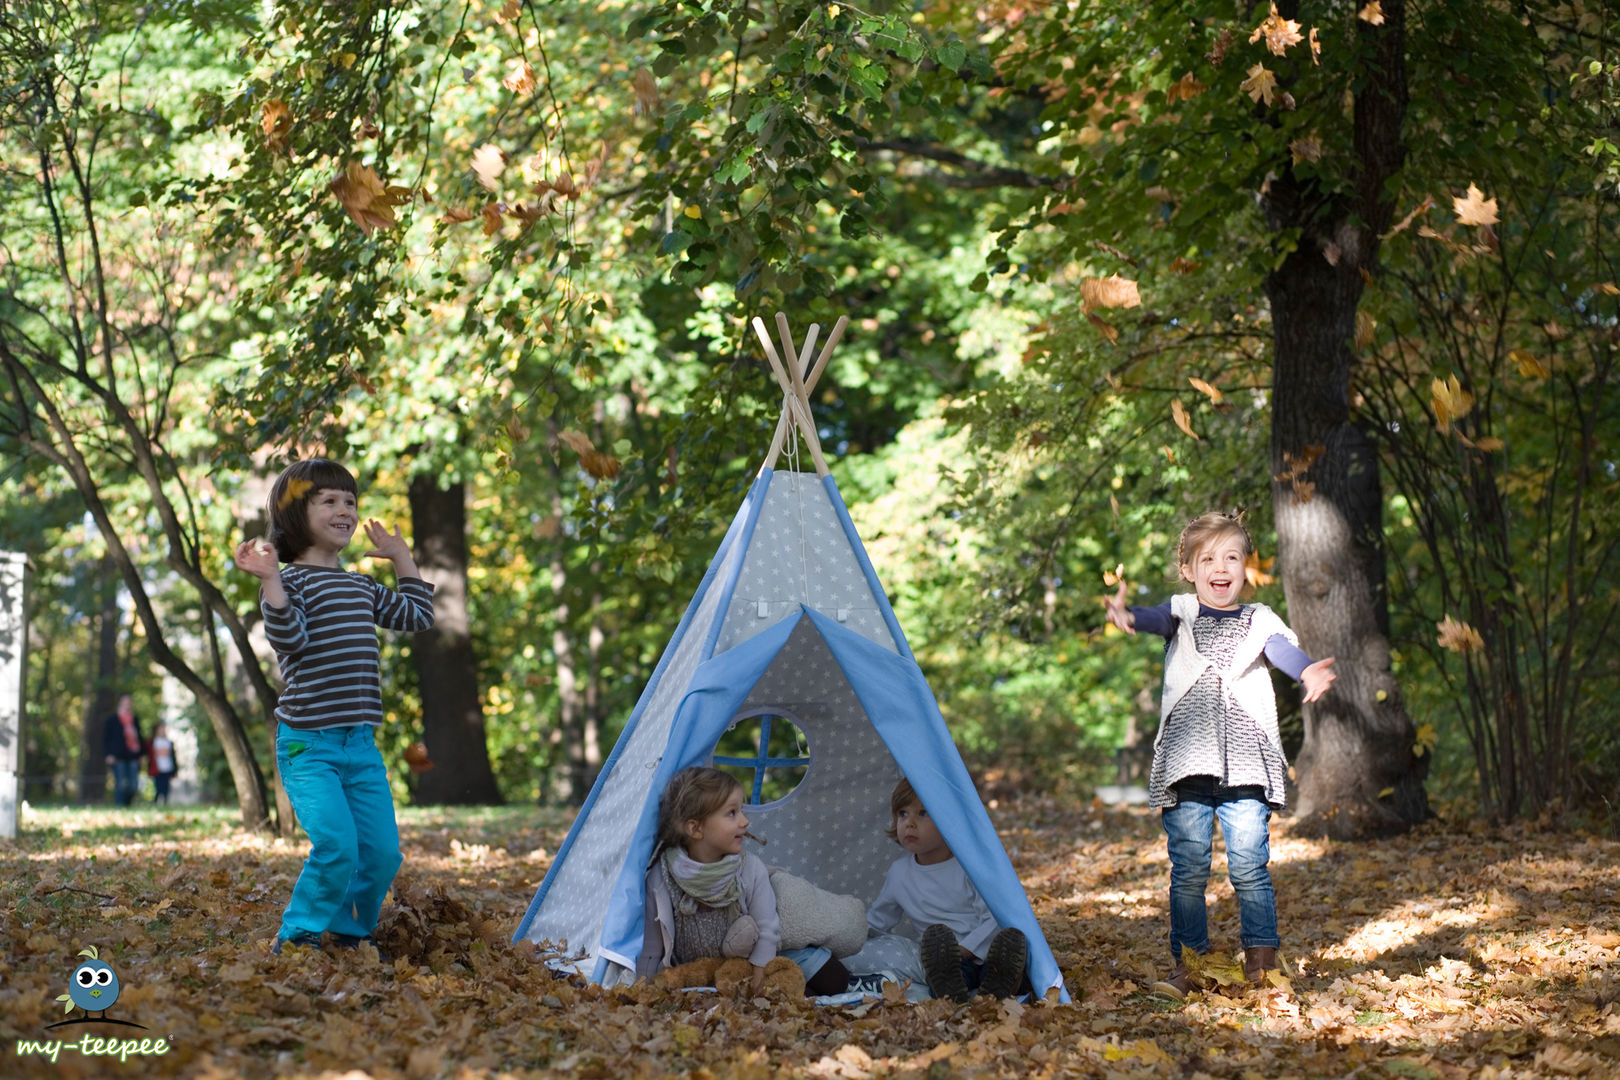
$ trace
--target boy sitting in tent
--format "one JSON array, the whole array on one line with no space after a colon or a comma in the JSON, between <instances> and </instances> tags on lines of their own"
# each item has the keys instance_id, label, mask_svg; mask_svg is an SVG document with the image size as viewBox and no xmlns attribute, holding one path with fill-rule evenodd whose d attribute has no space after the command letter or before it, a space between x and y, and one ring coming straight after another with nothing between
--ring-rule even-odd
<instances>
[{"instance_id":1,"label":"boy sitting in tent","mask_svg":"<svg viewBox=\"0 0 1620 1080\"><path fill-rule=\"evenodd\" d=\"M904 917L921 930L921 965L932 995L966 1003L976 992L995 997L1011 997L1026 987L1026 937L1018 928L1001 928L957 860L909 782L901 778L891 795L891 823L886 833L908 852L890 866L880 893L867 910L868 929L887 938ZM852 970L862 970L860 955L850 961ZM879 950L879 939L868 943L868 950Z\"/></svg>"}]
</instances>

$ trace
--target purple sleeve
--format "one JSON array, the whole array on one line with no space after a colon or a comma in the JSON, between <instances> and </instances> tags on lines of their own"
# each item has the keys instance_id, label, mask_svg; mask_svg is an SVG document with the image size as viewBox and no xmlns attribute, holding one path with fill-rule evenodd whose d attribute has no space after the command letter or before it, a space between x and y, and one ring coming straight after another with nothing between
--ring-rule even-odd
<instances>
[{"instance_id":1,"label":"purple sleeve","mask_svg":"<svg viewBox=\"0 0 1620 1080\"><path fill-rule=\"evenodd\" d=\"M1170 601L1154 607L1130 607L1134 621L1136 631L1156 634L1168 640L1175 632L1177 619L1172 615Z\"/></svg>"},{"instance_id":2,"label":"purple sleeve","mask_svg":"<svg viewBox=\"0 0 1620 1080\"><path fill-rule=\"evenodd\" d=\"M1313 662L1310 656L1293 644L1283 635L1279 633L1271 636L1266 643L1264 652L1267 659L1273 666L1287 674L1295 681L1299 681L1304 670Z\"/></svg>"}]
</instances>

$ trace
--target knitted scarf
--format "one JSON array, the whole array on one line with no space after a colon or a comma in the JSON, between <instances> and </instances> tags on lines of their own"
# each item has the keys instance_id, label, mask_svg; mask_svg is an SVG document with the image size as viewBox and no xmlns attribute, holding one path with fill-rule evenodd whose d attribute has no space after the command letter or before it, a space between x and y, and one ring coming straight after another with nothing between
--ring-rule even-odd
<instances>
[{"instance_id":1,"label":"knitted scarf","mask_svg":"<svg viewBox=\"0 0 1620 1080\"><path fill-rule=\"evenodd\" d=\"M713 863L698 863L677 848L667 848L663 857L666 870L678 888L680 895L674 898L678 910L685 914L693 914L698 904L720 909L739 908L741 897L740 872L742 855L728 855Z\"/></svg>"}]
</instances>

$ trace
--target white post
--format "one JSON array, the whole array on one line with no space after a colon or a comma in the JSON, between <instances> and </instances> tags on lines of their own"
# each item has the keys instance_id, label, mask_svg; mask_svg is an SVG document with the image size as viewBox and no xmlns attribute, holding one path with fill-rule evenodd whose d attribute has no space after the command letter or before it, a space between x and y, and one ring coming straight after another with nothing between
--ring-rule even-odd
<instances>
[{"instance_id":1,"label":"white post","mask_svg":"<svg viewBox=\"0 0 1620 1080\"><path fill-rule=\"evenodd\" d=\"M26 684L27 631L25 597L26 557L23 553L0 551L0 838L14 839L17 835L20 800L19 778L23 768L23 735L24 691Z\"/></svg>"}]
</instances>

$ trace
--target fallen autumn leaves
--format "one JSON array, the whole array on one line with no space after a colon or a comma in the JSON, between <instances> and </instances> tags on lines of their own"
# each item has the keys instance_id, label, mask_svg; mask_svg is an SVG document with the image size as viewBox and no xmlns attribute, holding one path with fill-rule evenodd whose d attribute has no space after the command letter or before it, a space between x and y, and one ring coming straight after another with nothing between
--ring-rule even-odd
<instances>
[{"instance_id":1,"label":"fallen autumn leaves","mask_svg":"<svg viewBox=\"0 0 1620 1080\"><path fill-rule=\"evenodd\" d=\"M264 954L303 854L301 846L241 835L223 810L30 812L22 841L1 844L0 1070L7 1076L180 1075L210 1077L628 1077L682 1075L707 1080L763 1080L774 1077L1164 1077L1167 1067L1186 1077L1358 1076L1498 1080L1522 1076L1613 1076L1620 1071L1620 842L1546 830L1433 823L1408 837L1361 846L1291 838L1285 820L1274 827L1273 862L1289 978L1262 992L1234 986L1177 1004L1146 989L1164 972L1166 861L1155 814L1025 799L993 812L1076 1001L1073 1005L976 1003L962 1009L876 1000L845 1010L780 1000L752 1002L636 987L612 992L553 976L507 940L564 834L567 818L534 809L400 812L407 862L377 934L394 963L364 952ZM17 1053L17 1040L46 1038L80 949L95 944L123 982L112 1014L171 1040L170 1052L123 1063L63 1051L55 1061ZM1236 949L1236 915L1218 852L1211 929L1219 948Z\"/></svg>"}]
</instances>

